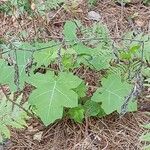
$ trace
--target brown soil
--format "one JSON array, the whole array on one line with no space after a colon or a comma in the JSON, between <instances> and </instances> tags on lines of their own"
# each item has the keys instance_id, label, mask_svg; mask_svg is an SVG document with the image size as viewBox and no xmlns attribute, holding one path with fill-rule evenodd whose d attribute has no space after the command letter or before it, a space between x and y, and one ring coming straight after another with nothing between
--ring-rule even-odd
<instances>
[{"instance_id":1,"label":"brown soil","mask_svg":"<svg viewBox=\"0 0 150 150\"><path fill-rule=\"evenodd\" d=\"M48 150L52 149L61 150L103 150L101 149L110 150L141 150L144 143L139 141L139 137L142 133L147 131L143 129L140 125L146 123L150 122L150 117L142 112L138 112L129 114L120 119L119 120L118 115L114 114L104 118L92 118L88 119L82 124L76 124L70 120L64 119L46 128L34 121L30 124L28 129L21 131L12 130L12 136L11 140L7 144L7 149L14 150ZM42 132L42 137L41 141L33 140L34 135L40 132Z\"/></svg>"}]
</instances>

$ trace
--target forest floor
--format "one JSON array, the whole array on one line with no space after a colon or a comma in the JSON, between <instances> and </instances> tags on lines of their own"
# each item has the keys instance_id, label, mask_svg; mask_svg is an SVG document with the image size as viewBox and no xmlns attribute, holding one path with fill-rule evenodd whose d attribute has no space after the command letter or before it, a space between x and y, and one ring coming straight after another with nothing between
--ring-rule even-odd
<instances>
[{"instance_id":1,"label":"forest floor","mask_svg":"<svg viewBox=\"0 0 150 150\"><path fill-rule=\"evenodd\" d=\"M11 139L5 143L5 150L16 150L141 150L145 143L144 143L139 140L139 136L144 132L148 132L140 125L150 122L150 118L146 112L150 110L150 102L145 96L144 92L139 98L138 107L138 111L134 113L128 113L120 119L118 114L114 113L106 117L102 118L88 118L81 124L77 124L70 120L66 118L45 128L42 124L34 120L30 120L28 123L29 127L24 130L18 131L20 130L11 129ZM82 21L81 22L86 25L89 26L94 22L88 18L88 12L92 10L100 14L102 23L106 24L109 30L112 37L121 37L125 32L129 31L142 32L149 33L150 27L150 7L145 6L138 0L133 1L132 3L127 6L123 7L115 3L110 0L106 0L98 2L94 7L89 8L86 3L81 3L75 13L70 12L66 12L64 9L60 8L58 10L52 11L47 14L47 19L46 21L42 18L38 16L34 19L29 17L25 15L20 18L7 17L3 14L0 14L0 36L6 39L9 38L8 33L11 33L11 36L16 36L23 31L25 31L29 33L25 40L26 41L30 41L36 38L44 40L51 39L61 39L63 26L66 20L74 19L75 18ZM93 79L92 72L88 72L85 74L85 78L89 78ZM130 19L135 15L136 13L136 17L134 19Z\"/></svg>"}]
</instances>

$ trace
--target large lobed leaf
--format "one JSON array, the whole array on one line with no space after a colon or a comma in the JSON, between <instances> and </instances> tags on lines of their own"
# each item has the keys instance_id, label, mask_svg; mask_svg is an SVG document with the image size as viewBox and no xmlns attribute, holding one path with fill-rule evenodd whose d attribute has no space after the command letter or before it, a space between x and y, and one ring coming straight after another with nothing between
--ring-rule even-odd
<instances>
[{"instance_id":1,"label":"large lobed leaf","mask_svg":"<svg viewBox=\"0 0 150 150\"><path fill-rule=\"evenodd\" d=\"M78 105L78 97L77 93L72 90L79 86L81 83L83 81L76 76L75 76L70 73L60 73L58 77L55 77L52 73L48 72L44 75L40 74L36 74L36 75L30 78L29 82L37 88L38 89L34 90L30 97L29 102L33 107L34 105L36 109L35 111L36 113L41 119L45 125L49 125L49 124L54 122L57 119L62 118L63 114L63 107L70 107L68 108L77 107Z\"/></svg>"},{"instance_id":2,"label":"large lobed leaf","mask_svg":"<svg viewBox=\"0 0 150 150\"><path fill-rule=\"evenodd\" d=\"M108 77L103 79L101 85L102 83L102 87L99 88L94 94L91 100L95 101L96 102L100 102L102 103L101 107L102 107L106 114L109 114L115 111L117 111L119 114L121 111L121 107L124 103L125 98L130 92L132 88L132 86L126 82L122 82L120 76L116 76L115 74L110 74ZM128 111L135 111L137 107L137 102L129 102L128 109Z\"/></svg>"}]
</instances>

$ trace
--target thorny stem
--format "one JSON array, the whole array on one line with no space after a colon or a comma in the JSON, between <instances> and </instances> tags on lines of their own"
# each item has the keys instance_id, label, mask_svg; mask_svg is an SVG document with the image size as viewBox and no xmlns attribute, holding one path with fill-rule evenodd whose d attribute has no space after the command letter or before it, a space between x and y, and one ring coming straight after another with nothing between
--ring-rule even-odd
<instances>
[{"instance_id":1,"label":"thorny stem","mask_svg":"<svg viewBox=\"0 0 150 150\"><path fill-rule=\"evenodd\" d=\"M143 52L144 48L144 42L142 45L142 49L141 54L142 52L141 56L142 54L142 60L140 65L134 76L135 81L134 82L134 86L128 96L125 97L125 99L124 103L121 107L121 110L120 117L124 116L124 115L127 111L128 104L131 99L133 98L137 98L141 92L143 87L143 83L141 77L142 77L141 72L142 67L143 65L144 51Z\"/></svg>"},{"instance_id":2,"label":"thorny stem","mask_svg":"<svg viewBox=\"0 0 150 150\"><path fill-rule=\"evenodd\" d=\"M91 40L102 40L105 38L80 38L82 39L72 40L68 40L64 42L68 43L71 42L75 42L74 45L79 43L82 42L87 42ZM16 46L11 43L11 44L17 48L17 50L25 51L34 52L32 51L36 52L34 51L40 51L45 49L54 47L59 45L62 43L57 43L53 45L48 46L37 49L32 50L30 49L26 49L20 48ZM135 40L131 38L132 39L128 38L110 38L114 40L120 40L131 41L143 43L145 42L141 40ZM4 54L8 52L12 51L12 48L11 50L5 51L0 53L0 54Z\"/></svg>"}]
</instances>

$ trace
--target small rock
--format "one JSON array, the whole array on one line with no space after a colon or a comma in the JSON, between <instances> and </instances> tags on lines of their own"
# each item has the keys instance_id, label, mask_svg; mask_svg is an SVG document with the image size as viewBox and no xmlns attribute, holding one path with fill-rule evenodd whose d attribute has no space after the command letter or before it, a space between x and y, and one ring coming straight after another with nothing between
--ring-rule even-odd
<instances>
[{"instance_id":1,"label":"small rock","mask_svg":"<svg viewBox=\"0 0 150 150\"><path fill-rule=\"evenodd\" d=\"M88 11L88 17L90 20L99 21L100 21L101 17L100 14L94 11L90 11L89 13Z\"/></svg>"},{"instance_id":2,"label":"small rock","mask_svg":"<svg viewBox=\"0 0 150 150\"><path fill-rule=\"evenodd\" d=\"M37 132L35 135L34 133L33 140L36 140L40 142L42 138L43 131L39 131L41 132Z\"/></svg>"}]
</instances>

